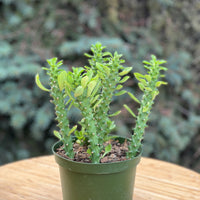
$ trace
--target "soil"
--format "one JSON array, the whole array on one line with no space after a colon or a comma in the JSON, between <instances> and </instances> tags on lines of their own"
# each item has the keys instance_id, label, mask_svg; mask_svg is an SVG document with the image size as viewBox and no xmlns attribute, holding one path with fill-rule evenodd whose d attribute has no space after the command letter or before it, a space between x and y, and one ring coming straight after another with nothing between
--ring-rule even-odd
<instances>
[{"instance_id":1,"label":"soil","mask_svg":"<svg viewBox=\"0 0 200 200\"><path fill-rule=\"evenodd\" d=\"M123 161L127 160L126 155L127 150L128 152L128 144L129 142L125 140L125 142L123 143L121 143L117 140L112 140L105 143L104 146L109 145L107 144L111 143L112 147L111 151L103 157L100 161L100 163L107 163ZM59 147L56 152L63 157L77 162L90 163L91 163L90 156L87 152L87 146L80 146L80 144L74 143L73 148L73 149L75 153L74 159L71 159L65 155L65 151L63 150L63 146ZM102 156L104 153L104 151L102 151L101 154Z\"/></svg>"}]
</instances>

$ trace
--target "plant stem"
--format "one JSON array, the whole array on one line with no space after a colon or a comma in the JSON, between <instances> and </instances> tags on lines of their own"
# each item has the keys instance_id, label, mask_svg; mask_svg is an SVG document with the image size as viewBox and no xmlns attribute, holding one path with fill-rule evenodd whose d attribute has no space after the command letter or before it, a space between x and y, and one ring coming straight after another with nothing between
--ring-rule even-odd
<instances>
[{"instance_id":1,"label":"plant stem","mask_svg":"<svg viewBox=\"0 0 200 200\"><path fill-rule=\"evenodd\" d=\"M90 105L90 102L88 98L85 97L81 97L77 99L78 103L79 103L80 107L79 107L82 113L84 119L84 123L81 124L83 128L87 130L87 134L89 139L90 147L88 147L91 151L91 159L92 163L99 163L100 159L100 154L101 148L99 144L99 139L97 134L96 133L96 126L94 118L92 111L92 108L88 105ZM84 126L86 127L83 127Z\"/></svg>"},{"instance_id":2,"label":"plant stem","mask_svg":"<svg viewBox=\"0 0 200 200\"><path fill-rule=\"evenodd\" d=\"M52 102L55 106L55 109L56 119L58 122L58 127L60 128L60 132L62 139L62 140L66 154L69 158L73 158L74 156L72 139L71 136L68 136L69 130L69 121L67 117L67 113L65 109L65 101L64 96L62 92L59 88L57 79L58 73L58 67L54 66L55 67L51 66L49 70L50 82L51 91L51 95L53 99Z\"/></svg>"},{"instance_id":3,"label":"plant stem","mask_svg":"<svg viewBox=\"0 0 200 200\"><path fill-rule=\"evenodd\" d=\"M144 92L143 96L139 110L136 120L136 124L134 130L133 128L133 133L132 137L131 144L129 147L129 151L126 155L130 158L137 156L141 149L143 137L144 137L145 128L147 127L147 123L152 107L155 98L159 93L159 92L157 88L158 87L162 84L166 84L166 82L162 82L162 81L158 82L158 80L160 76L160 70L167 70L167 69L159 65L166 62L157 60L155 56L152 56L152 61L148 62L143 61L150 66L145 66L149 71L148 70L148 75L144 75L138 74L140 75L136 78L140 81L141 86L141 90L145 91Z\"/></svg>"}]
</instances>

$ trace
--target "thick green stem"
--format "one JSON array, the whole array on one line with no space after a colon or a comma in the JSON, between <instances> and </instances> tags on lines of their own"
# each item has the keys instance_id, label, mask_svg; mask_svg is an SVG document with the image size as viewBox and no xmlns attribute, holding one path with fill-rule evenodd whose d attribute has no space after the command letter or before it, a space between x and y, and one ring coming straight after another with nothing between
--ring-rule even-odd
<instances>
[{"instance_id":1,"label":"thick green stem","mask_svg":"<svg viewBox=\"0 0 200 200\"><path fill-rule=\"evenodd\" d=\"M87 132L86 134L88 135L90 146L87 148L91 150L90 155L91 153L91 159L92 163L99 163L100 159L100 152L102 148L100 147L99 140L97 133L95 120L92 112L92 108L88 105L90 105L90 102L88 98L84 97L81 97L77 99L80 106L81 107L79 107L82 113L84 121L82 124Z\"/></svg>"},{"instance_id":2,"label":"thick green stem","mask_svg":"<svg viewBox=\"0 0 200 200\"><path fill-rule=\"evenodd\" d=\"M119 70L124 68L120 65L123 61L119 59L122 56L115 53L114 57L106 57L104 59L104 55L110 55L111 54L107 52L103 53L101 48L98 45L94 47L94 51L93 52L94 54L90 60L90 63L95 72L95 74L102 74L100 75L101 81L101 89L100 98L103 99L94 112L94 116L97 126L97 132L99 136L99 143L102 144L106 141L108 137L107 136L111 131L111 125L113 122L109 119L108 112L110 108L110 104L114 95L115 90L116 92L116 87L119 82L121 77L119 75ZM100 70L99 72L98 63L102 64L100 65L106 70Z\"/></svg>"},{"instance_id":3,"label":"thick green stem","mask_svg":"<svg viewBox=\"0 0 200 200\"><path fill-rule=\"evenodd\" d=\"M54 67L55 68L50 68L49 73L50 77L51 95L53 99L52 103L55 105L55 113L57 117L56 118L58 122L58 127L60 128L60 132L62 139L62 141L64 145L64 149L68 157L73 158L74 156L72 139L71 136L68 136L69 130L69 121L67 118L67 113L65 107L65 99L64 99L62 91L61 92L58 86L57 75L58 77L58 69Z\"/></svg>"},{"instance_id":4,"label":"thick green stem","mask_svg":"<svg viewBox=\"0 0 200 200\"><path fill-rule=\"evenodd\" d=\"M165 70L167 69L159 65L165 62L163 61L156 60L156 56L152 56L152 60L150 62L144 61L144 63L150 65L149 67L145 66L149 71L148 70L148 75L142 75L138 73L134 76L140 81L139 86L140 84L140 89L144 91L144 94L141 103L136 121L136 124L134 129L133 130L132 140L130 145L129 147L129 151L126 155L130 158L135 157L139 153L144 135L145 129L147 127L147 123L152 107L155 98L158 93L159 93L157 87L158 87L162 84L166 84L167 83L161 81L159 82L158 80L160 76L160 70Z\"/></svg>"},{"instance_id":5,"label":"thick green stem","mask_svg":"<svg viewBox=\"0 0 200 200\"><path fill-rule=\"evenodd\" d=\"M139 153L141 146L141 142L144 136L145 128L147 127L147 123L151 108L152 108L153 103L151 95L148 94L148 92L145 92L143 96L143 98L141 102L141 107L140 107L136 121L136 124L134 129L133 130L132 141L130 146L129 147L128 157L135 157ZM144 107L149 111L144 112Z\"/></svg>"},{"instance_id":6,"label":"thick green stem","mask_svg":"<svg viewBox=\"0 0 200 200\"><path fill-rule=\"evenodd\" d=\"M116 89L115 89L117 84L119 80L116 77L118 76L118 72L112 72L112 76L107 77L103 80L102 81L102 89L101 98L105 99L99 104L99 105L94 114L94 116L96 120L98 123L97 129L97 133L101 133L100 136L100 143L101 143L105 142L106 136L109 132L110 132L108 120L109 122L110 120L108 117L108 112L110 108L110 104L112 100L112 98Z\"/></svg>"}]
</instances>

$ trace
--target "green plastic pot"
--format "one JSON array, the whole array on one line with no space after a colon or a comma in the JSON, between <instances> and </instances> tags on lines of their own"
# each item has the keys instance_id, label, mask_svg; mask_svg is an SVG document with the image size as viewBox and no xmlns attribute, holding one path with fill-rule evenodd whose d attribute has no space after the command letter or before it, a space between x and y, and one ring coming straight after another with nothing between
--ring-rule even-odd
<instances>
[{"instance_id":1,"label":"green plastic pot","mask_svg":"<svg viewBox=\"0 0 200 200\"><path fill-rule=\"evenodd\" d=\"M118 162L110 163L101 163L97 164L89 163L82 163L69 160L57 154L55 151L58 147L62 145L61 141L54 144L53 149L52 149L55 156L55 159L59 166L63 197L63 200L132 200L133 196L133 191L135 179L136 171L136 167L140 160L141 154L135 158L130 160Z\"/></svg>"}]
</instances>

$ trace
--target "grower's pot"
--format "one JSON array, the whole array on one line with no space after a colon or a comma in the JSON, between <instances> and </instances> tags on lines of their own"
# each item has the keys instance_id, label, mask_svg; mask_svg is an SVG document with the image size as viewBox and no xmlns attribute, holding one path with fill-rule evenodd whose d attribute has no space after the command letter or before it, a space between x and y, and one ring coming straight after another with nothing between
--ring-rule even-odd
<instances>
[{"instance_id":1,"label":"grower's pot","mask_svg":"<svg viewBox=\"0 0 200 200\"><path fill-rule=\"evenodd\" d=\"M55 159L59 166L63 197L63 200L132 200L133 194L134 180L135 182L136 167L140 160L141 154L133 159L125 161L110 163L102 163L98 164L88 163L82 163L69 160L57 154L56 151L57 148L62 145L61 141L54 144L53 149L52 149L55 156Z\"/></svg>"}]
</instances>

